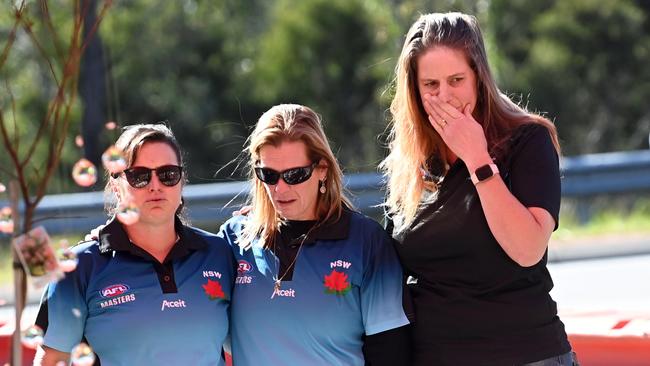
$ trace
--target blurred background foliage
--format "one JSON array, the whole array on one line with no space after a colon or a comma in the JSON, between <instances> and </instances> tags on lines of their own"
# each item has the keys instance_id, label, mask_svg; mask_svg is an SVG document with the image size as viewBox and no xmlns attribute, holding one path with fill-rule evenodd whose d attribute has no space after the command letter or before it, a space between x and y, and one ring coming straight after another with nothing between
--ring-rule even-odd
<instances>
[{"instance_id":1,"label":"blurred background foliage","mask_svg":"<svg viewBox=\"0 0 650 366\"><path fill-rule=\"evenodd\" d=\"M385 153L383 139L389 115L387 109L392 95L391 82L405 32L420 13L457 10L475 14L482 24L493 69L502 90L532 110L545 113L556 122L565 155L647 148L650 129L650 19L650 2L639 0L542 0L534 2L519 0L462 1L458 0L185 0L173 1L143 0L115 0L82 61L78 100L58 174L47 193L80 191L69 177L73 163L84 155L97 164L102 153L119 133L102 128L108 120L122 126L134 123L168 121L186 151L191 184L241 179L235 163L252 126L263 112L276 103L294 102L309 105L322 115L329 138L346 172L373 171ZM53 92L53 83L44 77L48 66L26 39L25 32L18 32L14 48L0 76L0 108L6 121L15 122L27 139L47 108ZM47 2L58 30L70 26L71 0L52 0ZM4 47L15 19L11 0L0 1L0 47ZM48 153L47 147L36 152L35 170ZM56 43L65 45L66 39L48 43L45 52L57 53ZM74 136L83 135L87 143L83 149L74 145ZM33 32L44 40L51 32L36 27ZM30 11L37 19L41 10L33 0ZM0 154L1 166L8 166L5 154ZM0 170L0 183L8 178Z\"/></svg>"}]
</instances>

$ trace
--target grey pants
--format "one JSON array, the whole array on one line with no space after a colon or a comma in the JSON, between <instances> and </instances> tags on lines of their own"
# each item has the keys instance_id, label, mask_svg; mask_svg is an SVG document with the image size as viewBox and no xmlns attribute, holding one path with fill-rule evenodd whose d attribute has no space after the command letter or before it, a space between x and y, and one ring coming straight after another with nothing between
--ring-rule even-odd
<instances>
[{"instance_id":1,"label":"grey pants","mask_svg":"<svg viewBox=\"0 0 650 366\"><path fill-rule=\"evenodd\" d=\"M575 352L570 351L570 352L557 356L555 356L542 360L522 365L520 366L579 366Z\"/></svg>"}]
</instances>

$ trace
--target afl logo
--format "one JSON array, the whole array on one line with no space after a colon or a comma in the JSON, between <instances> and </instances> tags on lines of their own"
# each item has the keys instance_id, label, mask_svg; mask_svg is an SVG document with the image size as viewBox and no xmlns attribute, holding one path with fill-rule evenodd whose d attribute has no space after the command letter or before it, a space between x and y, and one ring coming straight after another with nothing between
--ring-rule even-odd
<instances>
[{"instance_id":1,"label":"afl logo","mask_svg":"<svg viewBox=\"0 0 650 366\"><path fill-rule=\"evenodd\" d=\"M239 260L238 263L238 267L237 272L240 274L244 274L249 272L253 269L252 268L251 264L244 260Z\"/></svg>"},{"instance_id":2,"label":"afl logo","mask_svg":"<svg viewBox=\"0 0 650 366\"><path fill-rule=\"evenodd\" d=\"M111 285L107 287L106 287L100 291L101 296L105 298L117 296L122 294L128 291L130 287L124 284L114 284L116 285Z\"/></svg>"}]
</instances>

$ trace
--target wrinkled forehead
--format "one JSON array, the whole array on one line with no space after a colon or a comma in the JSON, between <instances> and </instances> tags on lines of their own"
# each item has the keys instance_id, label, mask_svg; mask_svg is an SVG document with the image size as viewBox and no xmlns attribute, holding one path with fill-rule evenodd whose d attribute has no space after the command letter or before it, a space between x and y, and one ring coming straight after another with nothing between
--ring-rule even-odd
<instances>
[{"instance_id":1,"label":"wrinkled forehead","mask_svg":"<svg viewBox=\"0 0 650 366\"><path fill-rule=\"evenodd\" d=\"M181 165L179 153L170 142L157 140L151 141L146 141L146 140L134 149L132 158L129 167L137 166L141 166L153 168L164 165Z\"/></svg>"},{"instance_id":2,"label":"wrinkled forehead","mask_svg":"<svg viewBox=\"0 0 650 366\"><path fill-rule=\"evenodd\" d=\"M308 150L306 144L302 141L299 140L295 141L285 141L277 145L269 144L261 146L258 150L258 156L256 160L256 166L267 167L279 171L297 167L302 167L310 165L312 162L308 154Z\"/></svg>"}]
</instances>

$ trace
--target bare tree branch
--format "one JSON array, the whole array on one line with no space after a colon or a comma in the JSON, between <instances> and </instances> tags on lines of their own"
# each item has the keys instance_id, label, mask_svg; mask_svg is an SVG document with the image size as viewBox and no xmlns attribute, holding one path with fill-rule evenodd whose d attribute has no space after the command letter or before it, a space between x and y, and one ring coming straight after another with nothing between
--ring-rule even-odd
<instances>
[{"instance_id":1,"label":"bare tree branch","mask_svg":"<svg viewBox=\"0 0 650 366\"><path fill-rule=\"evenodd\" d=\"M52 110L56 108L57 104L56 102L52 102L48 108L48 111L44 119L41 123L33 140L30 146L22 161L21 160L19 166L23 167L31 160L32 156L35 151L38 144L44 133L45 129L49 123L50 116Z\"/></svg>"},{"instance_id":2,"label":"bare tree branch","mask_svg":"<svg viewBox=\"0 0 650 366\"><path fill-rule=\"evenodd\" d=\"M3 143L12 163L17 166L18 164L18 158L17 153L14 148L10 141L8 132L6 128L3 113L0 113L0 134L2 137Z\"/></svg>"},{"instance_id":3,"label":"bare tree branch","mask_svg":"<svg viewBox=\"0 0 650 366\"><path fill-rule=\"evenodd\" d=\"M52 42L56 51L57 57L59 59L63 59L64 53L61 45L61 41L59 40L58 35L55 30L52 21L50 14L48 5L46 0L40 0L40 3L43 16L43 20L52 38Z\"/></svg>"},{"instance_id":4,"label":"bare tree branch","mask_svg":"<svg viewBox=\"0 0 650 366\"><path fill-rule=\"evenodd\" d=\"M31 163L30 167L32 170L32 177L34 177L29 180L31 181L39 181L41 180L41 176L37 168L32 164Z\"/></svg>"},{"instance_id":5,"label":"bare tree branch","mask_svg":"<svg viewBox=\"0 0 650 366\"><path fill-rule=\"evenodd\" d=\"M80 54L84 54L85 50L104 17L106 13L109 9L112 4L112 0L106 0L97 18L97 21L93 25L82 45ZM84 15L85 18L85 12Z\"/></svg>"},{"instance_id":6,"label":"bare tree branch","mask_svg":"<svg viewBox=\"0 0 650 366\"><path fill-rule=\"evenodd\" d=\"M22 169L32 157L49 122L52 108L57 104L53 103L48 107L48 111L45 117L39 126L38 130L23 159L19 163L19 165ZM48 65L53 78L58 87L59 86L59 82L57 78L56 73L50 59L45 51L32 31L29 21L24 19L21 17L21 22L23 23L23 27L38 50Z\"/></svg>"},{"instance_id":7,"label":"bare tree branch","mask_svg":"<svg viewBox=\"0 0 650 366\"><path fill-rule=\"evenodd\" d=\"M10 86L6 77L5 80L5 87L10 100L11 109L14 128L14 139L13 143L16 151L20 151L20 147L19 130L16 119L16 110L15 99ZM2 111L0 108L0 114Z\"/></svg>"},{"instance_id":8,"label":"bare tree branch","mask_svg":"<svg viewBox=\"0 0 650 366\"><path fill-rule=\"evenodd\" d=\"M43 16L43 20L51 34L55 49L63 63L59 80L54 64L32 30L32 22L23 15L26 10L24 2L15 12L16 19L0 58L0 70L4 66L16 39L17 30L21 25L47 65L57 88L44 117L22 160L19 153L19 134L16 118L15 101L8 82L5 81L12 107L14 128L13 144L2 114L0 112L0 136L15 170L14 174L2 167L6 173L16 177L25 203L24 230L31 228L35 208L44 196L47 186L59 163L69 128L72 108L75 101L78 79L78 73L81 56L106 13L112 4L110 0L105 1L100 13L85 39L81 40L82 34L83 20L90 7L88 0L82 3L78 0L74 0L74 23L69 46L65 56L60 45L51 18L46 0L40 0ZM37 170L32 164L32 159L37 147L47 132L50 141L49 150L44 172ZM27 177L25 170L29 166L33 172ZM30 193L34 187L34 196ZM35 183L30 188L30 182Z\"/></svg>"},{"instance_id":9,"label":"bare tree branch","mask_svg":"<svg viewBox=\"0 0 650 366\"><path fill-rule=\"evenodd\" d=\"M6 174L10 177L12 178L16 178L15 174L11 171L2 166L0 166L0 171L4 172Z\"/></svg>"},{"instance_id":10,"label":"bare tree branch","mask_svg":"<svg viewBox=\"0 0 650 366\"><path fill-rule=\"evenodd\" d=\"M25 178L23 170L19 163L17 152L9 140L8 132L6 128L4 119L0 113L0 134L2 138L5 148L16 170L14 176L16 176L18 183L20 187L24 202L26 207L31 203L29 197L30 197L26 179Z\"/></svg>"},{"instance_id":11,"label":"bare tree branch","mask_svg":"<svg viewBox=\"0 0 650 366\"><path fill-rule=\"evenodd\" d=\"M16 10L16 20L10 32L8 37L7 42L0 57L0 69L2 69L8 57L10 51L15 41L16 37L16 33L18 28L21 21L22 14L23 10Z\"/></svg>"},{"instance_id":12,"label":"bare tree branch","mask_svg":"<svg viewBox=\"0 0 650 366\"><path fill-rule=\"evenodd\" d=\"M31 26L30 22L23 20L23 28L30 37L33 43L39 51L43 57L48 66L53 78L56 85L58 86L59 82L55 71L51 61L46 52L42 46L33 32Z\"/></svg>"},{"instance_id":13,"label":"bare tree branch","mask_svg":"<svg viewBox=\"0 0 650 366\"><path fill-rule=\"evenodd\" d=\"M59 87L55 101L56 106L54 111L51 132L52 142L46 166L46 170L36 189L36 194L34 198L34 203L38 204L43 197L48 183L58 164L65 140L65 131L67 131L69 124L69 115L71 108L74 103L78 68L80 59L80 49L79 47L82 22L76 17L67 58L65 62L61 85ZM66 103L66 89L70 88L69 99ZM61 120L61 106L64 106L63 117Z\"/></svg>"},{"instance_id":14,"label":"bare tree branch","mask_svg":"<svg viewBox=\"0 0 650 366\"><path fill-rule=\"evenodd\" d=\"M19 147L20 142L16 114L15 101L7 80L6 85L11 103L13 115L14 139L13 145L0 107L0 138L14 167L15 173L6 172L16 178L11 190L15 196L17 192L16 185L19 185L24 203L24 211L21 219L23 232L29 231L36 221L34 217L37 205L45 195L46 188L59 163L71 120L71 111L75 101L79 72L80 58L88 40L80 42L84 17L90 7L87 0L82 10L79 0L74 0L74 24L70 40L69 48L65 55L60 46L47 4L47 0L39 0L43 15L42 19L51 35L60 63L53 62L33 32L31 21L23 16L26 9L25 0L15 11L15 22L0 56L0 72L5 65L16 39L17 30L21 24L31 41L45 61L57 87L56 93L51 99L45 115L23 160L21 162ZM48 130L49 151L44 172L36 169L33 159L34 153ZM17 277L16 296L16 317L19 321L25 298L25 279ZM93 25L89 34L93 34L111 2L107 1L100 16ZM20 359L19 342L14 342L12 349L12 360ZM18 329L14 333L14 340L21 338ZM32 170L28 178L25 171L28 167ZM60 81L56 75L60 71ZM5 167L0 167L3 172Z\"/></svg>"}]
</instances>

